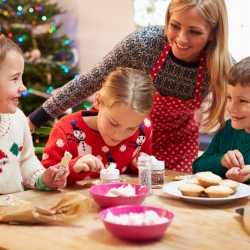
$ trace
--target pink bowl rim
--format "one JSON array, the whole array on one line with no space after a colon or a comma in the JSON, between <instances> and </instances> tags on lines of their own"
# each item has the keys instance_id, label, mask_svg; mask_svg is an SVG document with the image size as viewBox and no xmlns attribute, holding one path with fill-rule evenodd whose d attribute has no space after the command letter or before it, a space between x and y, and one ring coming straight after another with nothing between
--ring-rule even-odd
<instances>
[{"instance_id":1,"label":"pink bowl rim","mask_svg":"<svg viewBox=\"0 0 250 250\"><path fill-rule=\"evenodd\" d=\"M143 226L144 227L151 227L158 226L162 225L169 224L171 223L175 216L174 212L171 211L166 209L154 206L146 205L121 205L117 206L106 208L100 211L99 214L99 218L105 223L106 223L114 225L118 225L122 227L133 227L138 228ZM118 208L129 208L133 207L142 207L148 209L152 209L154 212L157 208L157 210L161 210L162 212L166 212L171 216L169 217L167 222L157 223L158 224L144 225L125 225L111 222L106 220L104 216L105 212L106 214L108 210L112 210Z\"/></svg>"},{"instance_id":2,"label":"pink bowl rim","mask_svg":"<svg viewBox=\"0 0 250 250\"><path fill-rule=\"evenodd\" d=\"M110 199L117 199L119 197L127 198L142 197L147 196L149 194L149 190L146 186L139 184L134 184L119 182L115 182L111 183L105 183L97 184L91 187L90 187L89 191L91 195L94 195L100 197L108 197ZM127 197L125 196L114 196L116 197L108 196L103 195L105 194L100 194L95 192L95 188L102 186L110 186L112 189L112 187L118 185L116 184L120 184L120 186L124 185L128 185L129 184L134 187L143 187L145 189L145 193L137 194L134 196Z\"/></svg>"}]
</instances>

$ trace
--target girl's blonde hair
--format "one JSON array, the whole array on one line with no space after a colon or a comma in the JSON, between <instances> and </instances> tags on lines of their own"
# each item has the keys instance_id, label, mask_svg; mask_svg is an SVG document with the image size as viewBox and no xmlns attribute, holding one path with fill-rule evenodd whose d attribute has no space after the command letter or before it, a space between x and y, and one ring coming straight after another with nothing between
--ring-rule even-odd
<instances>
[{"instance_id":1,"label":"girl's blonde hair","mask_svg":"<svg viewBox=\"0 0 250 250\"><path fill-rule=\"evenodd\" d=\"M166 15L166 27L172 13L178 11L184 11L188 9L196 7L198 9L210 26L212 30L212 40L210 40L205 48L207 59L207 63L209 78L209 89L211 93L211 98L209 106L206 110L207 115L203 122L204 128L208 131L217 126L224 124L224 116L226 97L226 86L227 82L226 77L232 65L232 60L228 48L228 19L226 6L224 0L171 0Z\"/></svg>"},{"instance_id":2,"label":"girl's blonde hair","mask_svg":"<svg viewBox=\"0 0 250 250\"><path fill-rule=\"evenodd\" d=\"M110 73L105 79L102 87L100 91L100 101L104 106L110 107L115 104L123 103L128 105L135 111L142 114L148 114L151 110L152 105L153 101L154 88L152 80L149 75L139 70L134 69L130 68L125 68L119 67Z\"/></svg>"},{"instance_id":3,"label":"girl's blonde hair","mask_svg":"<svg viewBox=\"0 0 250 250\"><path fill-rule=\"evenodd\" d=\"M22 55L23 55L22 51L20 47L10 39L6 37L2 34L0 36L0 65L4 60L5 58L7 53L12 50L14 50Z\"/></svg>"}]
</instances>

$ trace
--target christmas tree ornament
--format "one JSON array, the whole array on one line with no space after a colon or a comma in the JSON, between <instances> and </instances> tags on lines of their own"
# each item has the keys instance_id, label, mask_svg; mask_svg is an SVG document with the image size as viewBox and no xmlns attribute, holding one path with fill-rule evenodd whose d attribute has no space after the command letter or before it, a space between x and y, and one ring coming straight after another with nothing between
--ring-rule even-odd
<instances>
[{"instance_id":1,"label":"christmas tree ornament","mask_svg":"<svg viewBox=\"0 0 250 250\"><path fill-rule=\"evenodd\" d=\"M42 15L41 20L45 22L47 20L47 16L43 16Z\"/></svg>"},{"instance_id":2,"label":"christmas tree ornament","mask_svg":"<svg viewBox=\"0 0 250 250\"><path fill-rule=\"evenodd\" d=\"M33 49L30 53L30 61L34 61L40 58L41 56L41 51L38 49Z\"/></svg>"},{"instance_id":3,"label":"christmas tree ornament","mask_svg":"<svg viewBox=\"0 0 250 250\"><path fill-rule=\"evenodd\" d=\"M34 11L34 10L31 6L28 10L29 13L33 13Z\"/></svg>"},{"instance_id":4,"label":"christmas tree ornament","mask_svg":"<svg viewBox=\"0 0 250 250\"><path fill-rule=\"evenodd\" d=\"M57 28L56 29L56 25L52 24L51 25L49 28L49 33L51 34L55 32L56 32Z\"/></svg>"},{"instance_id":5,"label":"christmas tree ornament","mask_svg":"<svg viewBox=\"0 0 250 250\"><path fill-rule=\"evenodd\" d=\"M46 91L46 93L51 94L52 94L52 93L54 90L55 89L51 86L49 86Z\"/></svg>"}]
</instances>

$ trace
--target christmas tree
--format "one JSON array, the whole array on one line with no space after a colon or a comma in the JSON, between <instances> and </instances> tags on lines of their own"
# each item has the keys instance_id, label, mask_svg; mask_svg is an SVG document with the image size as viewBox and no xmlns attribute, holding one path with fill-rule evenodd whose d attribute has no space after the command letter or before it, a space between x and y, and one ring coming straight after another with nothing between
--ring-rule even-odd
<instances>
[{"instance_id":1,"label":"christmas tree","mask_svg":"<svg viewBox=\"0 0 250 250\"><path fill-rule=\"evenodd\" d=\"M21 104L21 109L28 114L43 103L51 94L54 90L75 77L79 71L77 67L77 56L74 46L74 42L65 35L62 34L61 24L58 17L63 13L58 4L47 0L0 0L0 32L14 41L21 47L24 53L25 61L25 70L23 76L23 81L27 88L27 91L23 93ZM36 132L34 139L35 146L43 146L44 142L47 138L50 128L42 128Z\"/></svg>"}]
</instances>

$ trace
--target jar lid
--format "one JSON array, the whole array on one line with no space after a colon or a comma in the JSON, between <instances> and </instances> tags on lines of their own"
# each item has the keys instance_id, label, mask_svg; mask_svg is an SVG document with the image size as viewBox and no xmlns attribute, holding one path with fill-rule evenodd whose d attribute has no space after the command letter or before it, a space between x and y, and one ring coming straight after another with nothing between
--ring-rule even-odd
<instances>
[{"instance_id":1,"label":"jar lid","mask_svg":"<svg viewBox=\"0 0 250 250\"><path fill-rule=\"evenodd\" d=\"M158 171L165 170L165 162L163 161L158 160L154 157L152 157L151 162L151 169L154 170Z\"/></svg>"},{"instance_id":2,"label":"jar lid","mask_svg":"<svg viewBox=\"0 0 250 250\"><path fill-rule=\"evenodd\" d=\"M145 165L150 162L151 162L151 156L144 153L141 153L139 157L138 156L137 164L140 165Z\"/></svg>"},{"instance_id":3,"label":"jar lid","mask_svg":"<svg viewBox=\"0 0 250 250\"><path fill-rule=\"evenodd\" d=\"M100 172L100 178L103 179L112 179L110 180L118 179L120 174L120 173L119 169L115 169L111 168L112 169L107 168L109 169L102 169Z\"/></svg>"},{"instance_id":4,"label":"jar lid","mask_svg":"<svg viewBox=\"0 0 250 250\"><path fill-rule=\"evenodd\" d=\"M143 154L142 156L141 154L138 158L138 161L147 161L150 157L150 156Z\"/></svg>"}]
</instances>

